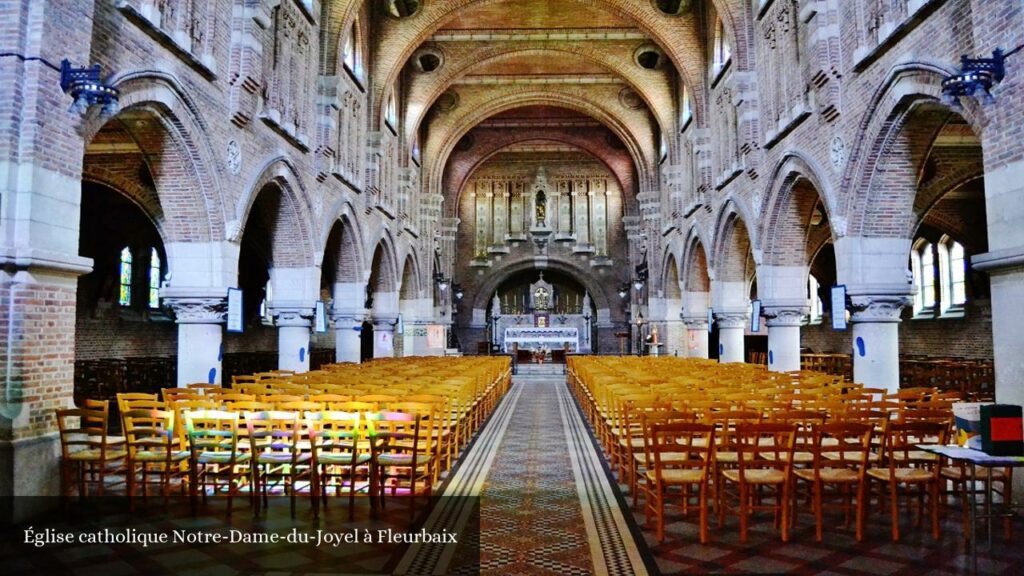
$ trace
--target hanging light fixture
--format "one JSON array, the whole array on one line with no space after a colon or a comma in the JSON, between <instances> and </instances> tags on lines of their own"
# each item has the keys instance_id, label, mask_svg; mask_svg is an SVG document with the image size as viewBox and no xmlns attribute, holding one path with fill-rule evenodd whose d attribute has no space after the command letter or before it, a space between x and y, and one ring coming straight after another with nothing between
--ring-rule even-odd
<instances>
[{"instance_id":1,"label":"hanging light fixture","mask_svg":"<svg viewBox=\"0 0 1024 576\"><path fill-rule=\"evenodd\" d=\"M451 282L441 273L439 272L434 274L434 279L437 286L440 291L442 292L446 292Z\"/></svg>"},{"instance_id":2,"label":"hanging light fixture","mask_svg":"<svg viewBox=\"0 0 1024 576\"><path fill-rule=\"evenodd\" d=\"M464 291L460 285L456 283L453 286L453 294L456 301L461 301L464 295Z\"/></svg>"}]
</instances>

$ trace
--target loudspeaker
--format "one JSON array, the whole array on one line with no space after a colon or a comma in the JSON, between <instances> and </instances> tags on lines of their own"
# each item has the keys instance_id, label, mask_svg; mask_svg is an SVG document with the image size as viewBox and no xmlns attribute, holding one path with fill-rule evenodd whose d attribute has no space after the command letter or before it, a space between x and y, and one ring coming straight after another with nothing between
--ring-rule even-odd
<instances>
[{"instance_id":1,"label":"loudspeaker","mask_svg":"<svg viewBox=\"0 0 1024 576\"><path fill-rule=\"evenodd\" d=\"M980 407L981 421L982 451L989 455L996 456L1024 456L1024 411L1021 406L1002 404L989 404Z\"/></svg>"}]
</instances>

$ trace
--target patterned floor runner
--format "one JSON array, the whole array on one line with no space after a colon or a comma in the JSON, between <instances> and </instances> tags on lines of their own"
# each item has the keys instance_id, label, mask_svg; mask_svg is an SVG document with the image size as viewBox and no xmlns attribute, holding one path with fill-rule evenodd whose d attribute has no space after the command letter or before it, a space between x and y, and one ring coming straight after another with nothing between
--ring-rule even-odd
<instances>
[{"instance_id":1,"label":"patterned floor runner","mask_svg":"<svg viewBox=\"0 0 1024 576\"><path fill-rule=\"evenodd\" d=\"M516 378L515 386L446 489L445 496L480 494L480 574L614 574L647 574L646 569L589 435L565 387L563 374L533 372ZM457 558L428 558L427 550L413 548L398 572L419 573L460 573ZM428 529L460 530L452 521L459 513L441 510L427 522Z\"/></svg>"}]
</instances>

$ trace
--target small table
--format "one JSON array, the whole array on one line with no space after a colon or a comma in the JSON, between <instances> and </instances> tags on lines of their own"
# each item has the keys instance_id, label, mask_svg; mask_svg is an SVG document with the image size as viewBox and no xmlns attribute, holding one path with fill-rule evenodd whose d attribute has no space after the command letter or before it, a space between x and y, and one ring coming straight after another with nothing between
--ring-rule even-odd
<instances>
[{"instance_id":1,"label":"small table","mask_svg":"<svg viewBox=\"0 0 1024 576\"><path fill-rule=\"evenodd\" d=\"M992 497L992 484L991 469L999 467L1024 467L1024 456L992 456L978 450L958 446L936 445L917 445L920 450L946 457L951 460L963 462L970 465L970 485L971 502L969 507L970 519L969 533L970 545L969 553L972 573L977 573L977 550L976 523L979 518L985 519L987 523L988 541L991 548L991 525L993 517L1013 517L1012 503L1003 502L1004 511L997 513L991 513ZM979 465L990 469L989 477L985 484L985 501L986 513L981 515L977 515L977 504L975 487L977 478L976 469Z\"/></svg>"}]
</instances>

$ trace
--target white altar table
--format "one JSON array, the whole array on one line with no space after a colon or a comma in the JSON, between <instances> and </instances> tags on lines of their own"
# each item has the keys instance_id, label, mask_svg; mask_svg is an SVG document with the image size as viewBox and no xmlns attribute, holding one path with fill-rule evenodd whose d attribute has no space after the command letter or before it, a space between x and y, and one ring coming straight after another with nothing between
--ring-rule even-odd
<instances>
[{"instance_id":1,"label":"white altar table","mask_svg":"<svg viewBox=\"0 0 1024 576\"><path fill-rule=\"evenodd\" d=\"M573 351L579 351L579 330L575 327L507 327L504 332L503 351L509 352L513 343L517 343L520 349L529 348L533 346L545 346L550 349L562 349L566 343L570 344Z\"/></svg>"}]
</instances>

